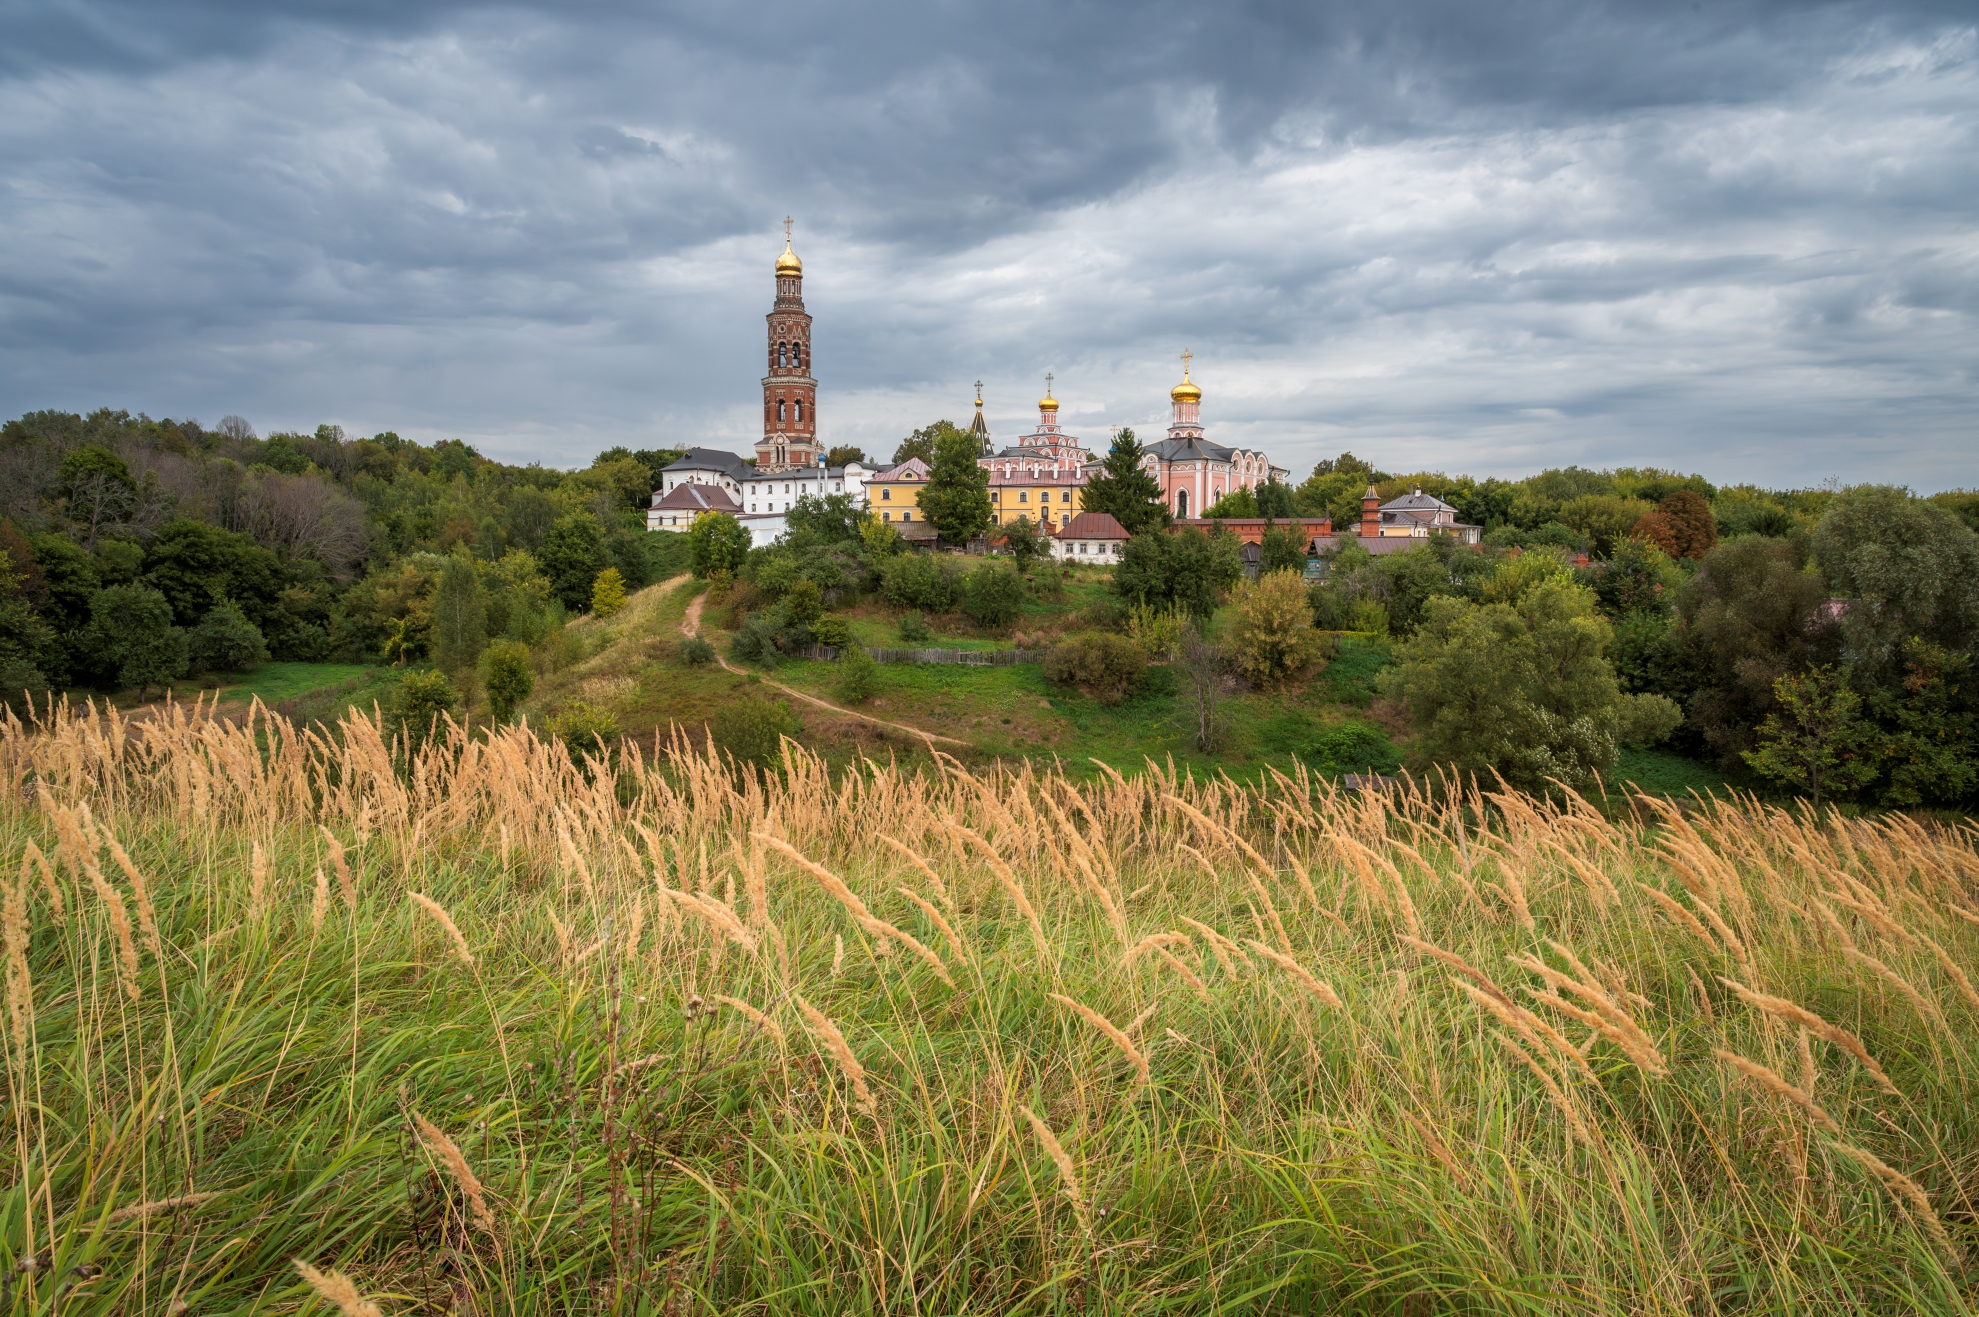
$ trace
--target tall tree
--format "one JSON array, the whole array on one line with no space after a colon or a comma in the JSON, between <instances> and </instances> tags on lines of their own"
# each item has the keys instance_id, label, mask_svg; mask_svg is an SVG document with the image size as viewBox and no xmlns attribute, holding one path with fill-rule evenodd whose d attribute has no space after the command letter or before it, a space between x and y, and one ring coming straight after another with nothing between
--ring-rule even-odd
<instances>
[{"instance_id":1,"label":"tall tree","mask_svg":"<svg viewBox=\"0 0 1979 1317\"><path fill-rule=\"evenodd\" d=\"M1718 540L1715 517L1704 497L1691 489L1679 489L1663 499L1654 510L1641 517L1630 533L1655 543L1673 558L1683 560L1700 560L1716 546Z\"/></svg>"},{"instance_id":2,"label":"tall tree","mask_svg":"<svg viewBox=\"0 0 1979 1317\"><path fill-rule=\"evenodd\" d=\"M596 518L586 511L558 518L535 554L557 597L571 613L581 611L588 605L595 577L608 563L603 532Z\"/></svg>"},{"instance_id":3,"label":"tall tree","mask_svg":"<svg viewBox=\"0 0 1979 1317\"><path fill-rule=\"evenodd\" d=\"M1145 447L1138 442L1132 429L1123 427L1114 440L1102 465L1102 473L1090 478L1081 493L1082 510L1111 514L1132 536L1167 527L1171 519L1156 479L1144 468Z\"/></svg>"},{"instance_id":4,"label":"tall tree","mask_svg":"<svg viewBox=\"0 0 1979 1317\"><path fill-rule=\"evenodd\" d=\"M896 465L917 457L932 466L940 439L947 434L961 433L949 420L942 419L914 431L897 445L892 461Z\"/></svg>"},{"instance_id":5,"label":"tall tree","mask_svg":"<svg viewBox=\"0 0 1979 1317\"><path fill-rule=\"evenodd\" d=\"M984 534L991 524L992 503L988 489L989 472L978 464L976 444L969 434L951 429L937 438L929 481L919 495L919 505L942 539L958 545Z\"/></svg>"},{"instance_id":6,"label":"tall tree","mask_svg":"<svg viewBox=\"0 0 1979 1317\"><path fill-rule=\"evenodd\" d=\"M443 670L457 675L475 666L486 643L486 603L474 564L462 554L449 558L441 573L433 601L431 644L434 662Z\"/></svg>"},{"instance_id":7,"label":"tall tree","mask_svg":"<svg viewBox=\"0 0 1979 1317\"><path fill-rule=\"evenodd\" d=\"M117 666L118 680L127 687L135 688L142 699L150 689L167 687L171 681L185 674L190 663L187 633L172 623L173 609L161 592L142 585L126 583L101 590L91 603L95 626Z\"/></svg>"},{"instance_id":8,"label":"tall tree","mask_svg":"<svg viewBox=\"0 0 1979 1317\"><path fill-rule=\"evenodd\" d=\"M1979 537L1951 511L1895 487L1860 486L1840 492L1830 505L1813 537L1814 556L1834 594L1848 599L1840 614L1849 659L1876 684L1897 680L1905 642L1915 637L1955 651L1979 648Z\"/></svg>"}]
</instances>

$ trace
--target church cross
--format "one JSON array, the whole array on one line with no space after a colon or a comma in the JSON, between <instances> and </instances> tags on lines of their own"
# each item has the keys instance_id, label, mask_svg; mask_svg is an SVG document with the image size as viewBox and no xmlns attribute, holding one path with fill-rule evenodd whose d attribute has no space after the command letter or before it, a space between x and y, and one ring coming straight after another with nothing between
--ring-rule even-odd
<instances>
[{"instance_id":1,"label":"church cross","mask_svg":"<svg viewBox=\"0 0 1979 1317\"><path fill-rule=\"evenodd\" d=\"M786 232L786 237L787 245L789 244L791 236L792 219L788 214L783 222Z\"/></svg>"},{"instance_id":2,"label":"church cross","mask_svg":"<svg viewBox=\"0 0 1979 1317\"><path fill-rule=\"evenodd\" d=\"M1188 374L1192 357L1192 352L1186 349L1180 355L1180 359L1183 361L1185 369L1185 376Z\"/></svg>"},{"instance_id":3,"label":"church cross","mask_svg":"<svg viewBox=\"0 0 1979 1317\"><path fill-rule=\"evenodd\" d=\"M1052 373L1047 372L1047 396L1050 396L1054 377Z\"/></svg>"},{"instance_id":4,"label":"church cross","mask_svg":"<svg viewBox=\"0 0 1979 1317\"><path fill-rule=\"evenodd\" d=\"M979 405L980 405L980 397L983 385L982 381L978 380L975 385L976 393Z\"/></svg>"}]
</instances>

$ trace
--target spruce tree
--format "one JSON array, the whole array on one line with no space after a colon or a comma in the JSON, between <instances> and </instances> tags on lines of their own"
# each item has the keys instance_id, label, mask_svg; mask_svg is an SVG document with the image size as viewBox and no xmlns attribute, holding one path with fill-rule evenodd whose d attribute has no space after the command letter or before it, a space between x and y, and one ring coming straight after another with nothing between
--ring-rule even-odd
<instances>
[{"instance_id":1,"label":"spruce tree","mask_svg":"<svg viewBox=\"0 0 1979 1317\"><path fill-rule=\"evenodd\" d=\"M986 533L991 523L992 503L988 490L988 470L978 465L975 441L967 433L952 430L938 437L929 480L919 496L919 505L941 539L959 545Z\"/></svg>"},{"instance_id":2,"label":"spruce tree","mask_svg":"<svg viewBox=\"0 0 1979 1317\"><path fill-rule=\"evenodd\" d=\"M1141 465L1146 452L1130 428L1122 428L1102 464L1103 473L1089 479L1082 492L1082 510L1110 514L1132 535L1167 527L1171 519L1156 479Z\"/></svg>"}]
</instances>

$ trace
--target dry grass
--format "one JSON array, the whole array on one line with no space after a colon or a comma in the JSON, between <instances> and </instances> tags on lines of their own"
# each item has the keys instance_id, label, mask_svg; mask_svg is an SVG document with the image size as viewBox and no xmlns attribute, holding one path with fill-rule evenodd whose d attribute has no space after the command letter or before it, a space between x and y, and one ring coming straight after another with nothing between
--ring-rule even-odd
<instances>
[{"instance_id":1,"label":"dry grass","mask_svg":"<svg viewBox=\"0 0 1979 1317\"><path fill-rule=\"evenodd\" d=\"M0 924L6 959L9 1173L0 1192L0 1254L19 1311L393 1312L1213 1312L1972 1313L1979 1132L1979 854L1971 828L1790 814L1741 798L1676 811L1645 800L1613 819L1575 798L1533 799L1449 781L1348 796L1304 775L1252 789L1152 765L1135 777L867 765L840 776L792 744L774 774L743 773L680 742L639 747L597 772L520 728L409 749L361 716L326 736L256 711L237 724L168 705L139 726L87 709L0 731ZM793 1005L817 1049L785 1033Z\"/></svg>"}]
</instances>

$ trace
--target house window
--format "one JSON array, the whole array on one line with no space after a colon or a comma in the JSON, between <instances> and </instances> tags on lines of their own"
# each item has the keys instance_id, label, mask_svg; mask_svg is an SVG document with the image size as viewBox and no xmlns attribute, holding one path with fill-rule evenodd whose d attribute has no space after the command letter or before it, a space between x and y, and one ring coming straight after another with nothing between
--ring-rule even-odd
<instances>
[{"instance_id":1,"label":"house window","mask_svg":"<svg viewBox=\"0 0 1979 1317\"><path fill-rule=\"evenodd\" d=\"M883 511L882 516L883 521L890 522L891 518L890 511Z\"/></svg>"},{"instance_id":2,"label":"house window","mask_svg":"<svg viewBox=\"0 0 1979 1317\"><path fill-rule=\"evenodd\" d=\"M885 489L883 488L881 492L881 497L882 501L890 501L890 489Z\"/></svg>"},{"instance_id":3,"label":"house window","mask_svg":"<svg viewBox=\"0 0 1979 1317\"><path fill-rule=\"evenodd\" d=\"M903 516L902 518L903 522L911 522L911 511L903 510Z\"/></svg>"},{"instance_id":4,"label":"house window","mask_svg":"<svg viewBox=\"0 0 1979 1317\"><path fill-rule=\"evenodd\" d=\"M1021 503L1028 503L1028 495L1027 491L1019 491L1018 500Z\"/></svg>"}]
</instances>

